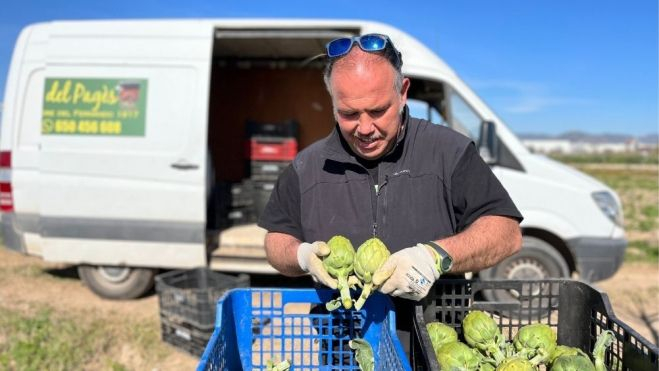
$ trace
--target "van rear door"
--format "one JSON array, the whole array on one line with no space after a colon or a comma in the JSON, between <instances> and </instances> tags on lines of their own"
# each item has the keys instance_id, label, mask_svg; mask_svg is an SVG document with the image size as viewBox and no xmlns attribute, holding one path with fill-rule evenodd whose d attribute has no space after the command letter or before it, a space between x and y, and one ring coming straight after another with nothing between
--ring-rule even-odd
<instances>
[{"instance_id":1,"label":"van rear door","mask_svg":"<svg viewBox=\"0 0 659 371\"><path fill-rule=\"evenodd\" d=\"M141 21L109 22L53 22L47 49L42 114L40 170L40 221L43 240L43 256L47 260L104 265L171 267L191 267L205 264L206 146L209 78L213 30L211 26L200 22Z\"/></svg>"}]
</instances>

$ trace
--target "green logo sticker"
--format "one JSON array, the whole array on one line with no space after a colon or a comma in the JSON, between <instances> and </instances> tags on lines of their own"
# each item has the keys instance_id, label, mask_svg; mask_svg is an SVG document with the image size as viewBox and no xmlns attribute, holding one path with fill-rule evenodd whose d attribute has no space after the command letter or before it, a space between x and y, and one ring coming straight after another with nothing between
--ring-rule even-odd
<instances>
[{"instance_id":1,"label":"green logo sticker","mask_svg":"<svg viewBox=\"0 0 659 371\"><path fill-rule=\"evenodd\" d=\"M66 78L47 78L45 84L42 119L42 134L49 135L99 135L122 136L144 136L147 92L147 79L88 79Z\"/></svg>"}]
</instances>

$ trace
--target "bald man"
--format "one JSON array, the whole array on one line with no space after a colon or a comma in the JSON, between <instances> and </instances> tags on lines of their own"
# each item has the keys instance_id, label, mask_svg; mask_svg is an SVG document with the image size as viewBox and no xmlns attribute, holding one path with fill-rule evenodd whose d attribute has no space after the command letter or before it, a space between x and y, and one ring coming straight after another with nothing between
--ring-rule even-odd
<instances>
[{"instance_id":1,"label":"bald man","mask_svg":"<svg viewBox=\"0 0 659 371\"><path fill-rule=\"evenodd\" d=\"M345 235L356 247L374 235L382 240L392 253L377 276L379 290L394 297L399 335L407 348L406 332L411 328L413 303L424 298L441 275L477 271L494 265L521 249L520 213L487 164L482 160L470 139L448 128L410 117L406 104L410 80L402 75L402 56L386 35L371 34L355 37L337 39L327 44L328 63L323 77L332 100L336 127L328 136L301 151L290 166L280 176L258 225L268 230L265 247L269 263L287 277L309 274L318 282L334 289L338 283L322 268L323 242L335 235Z\"/></svg>"}]
</instances>

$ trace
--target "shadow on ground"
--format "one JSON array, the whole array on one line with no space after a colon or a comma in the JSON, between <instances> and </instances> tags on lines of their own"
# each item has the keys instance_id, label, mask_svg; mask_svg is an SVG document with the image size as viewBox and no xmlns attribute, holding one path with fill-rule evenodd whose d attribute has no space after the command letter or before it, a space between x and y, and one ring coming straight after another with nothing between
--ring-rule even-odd
<instances>
[{"instance_id":1,"label":"shadow on ground","mask_svg":"<svg viewBox=\"0 0 659 371\"><path fill-rule=\"evenodd\" d=\"M58 278L71 279L79 279L79 277L76 266L64 266L66 267L50 268L44 269L45 273Z\"/></svg>"}]
</instances>

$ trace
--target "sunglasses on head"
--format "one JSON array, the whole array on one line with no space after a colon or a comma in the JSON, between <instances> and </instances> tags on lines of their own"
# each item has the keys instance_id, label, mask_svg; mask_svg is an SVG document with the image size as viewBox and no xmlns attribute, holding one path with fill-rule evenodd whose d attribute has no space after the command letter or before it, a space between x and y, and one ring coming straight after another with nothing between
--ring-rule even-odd
<instances>
[{"instance_id":1,"label":"sunglasses on head","mask_svg":"<svg viewBox=\"0 0 659 371\"><path fill-rule=\"evenodd\" d=\"M356 41L361 49L367 52L378 52L383 50L386 48L387 44L391 42L386 35L378 34L366 34L366 35L338 38L326 44L326 48L328 57L333 58L342 56L348 53L352 48Z\"/></svg>"}]
</instances>

